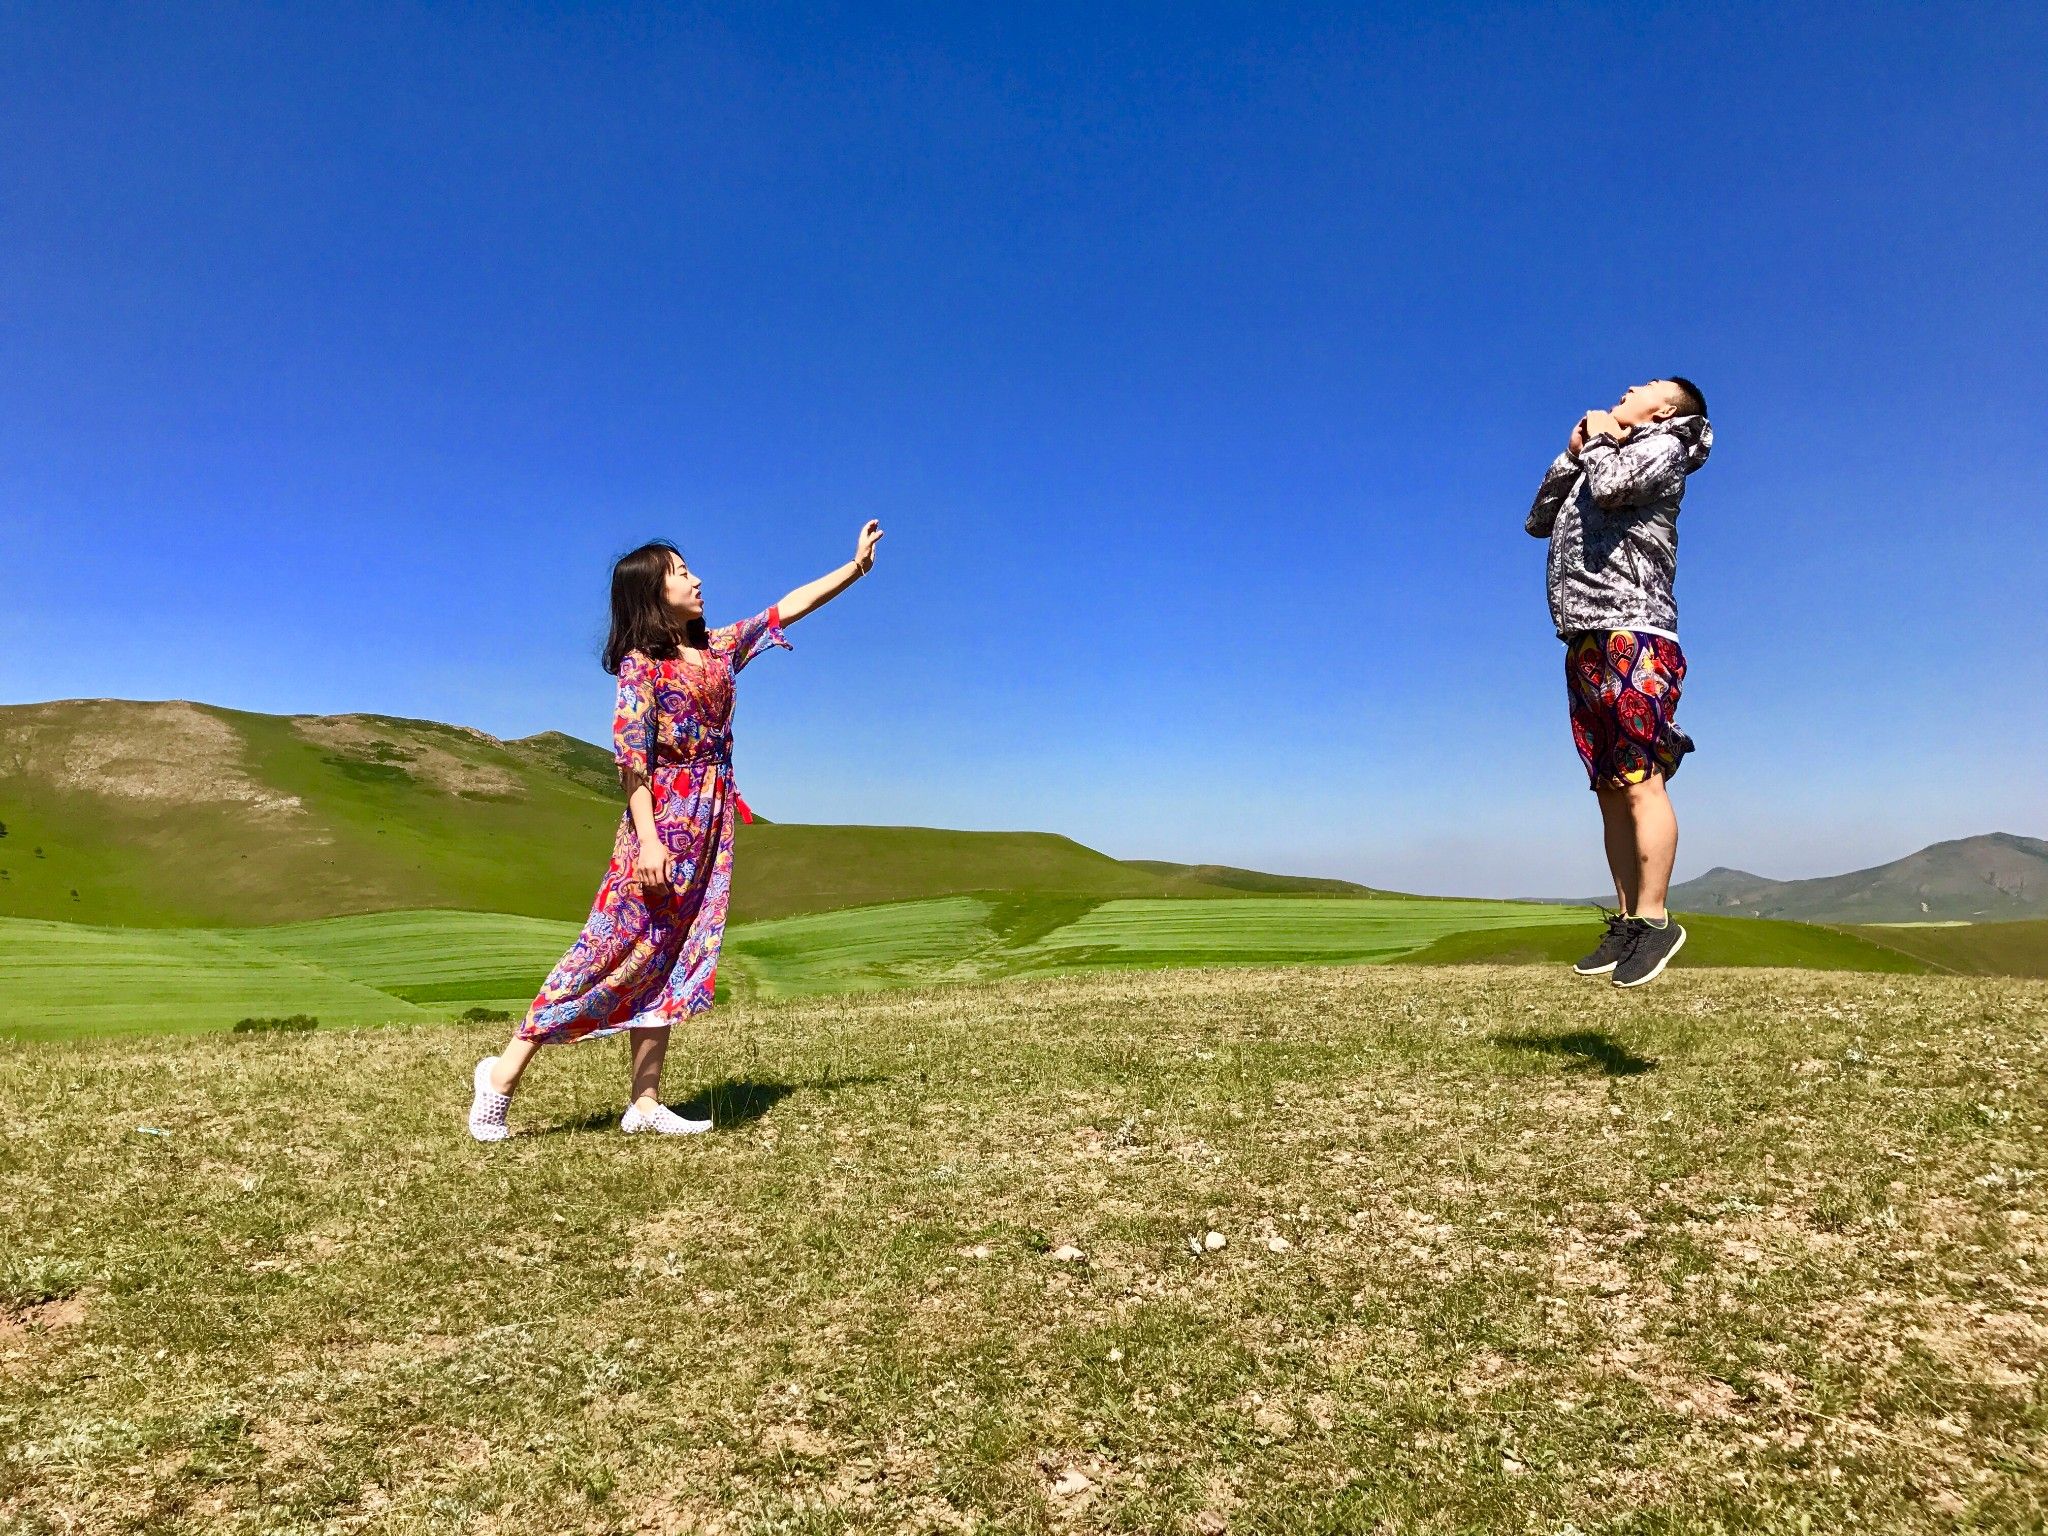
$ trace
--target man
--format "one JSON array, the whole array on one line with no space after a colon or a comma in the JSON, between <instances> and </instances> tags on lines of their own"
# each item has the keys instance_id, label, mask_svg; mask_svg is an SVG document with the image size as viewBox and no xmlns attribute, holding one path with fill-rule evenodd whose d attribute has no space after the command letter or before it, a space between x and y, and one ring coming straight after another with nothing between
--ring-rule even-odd
<instances>
[{"instance_id":1,"label":"man","mask_svg":"<svg viewBox=\"0 0 2048 1536\"><path fill-rule=\"evenodd\" d=\"M1685 673L1675 602L1677 519L1688 476L1707 460L1713 440L1702 392L1685 378L1669 377L1634 386L1611 411L1587 411L1546 473L1525 525L1530 535L1549 539L1547 587L1553 625L1564 644L1574 740L1599 802L1618 903L1599 946L1575 966L1582 975L1610 975L1618 987L1653 981L1685 943L1685 929L1669 918L1665 905L1677 844L1677 823L1665 787L1693 745L1674 722Z\"/></svg>"}]
</instances>

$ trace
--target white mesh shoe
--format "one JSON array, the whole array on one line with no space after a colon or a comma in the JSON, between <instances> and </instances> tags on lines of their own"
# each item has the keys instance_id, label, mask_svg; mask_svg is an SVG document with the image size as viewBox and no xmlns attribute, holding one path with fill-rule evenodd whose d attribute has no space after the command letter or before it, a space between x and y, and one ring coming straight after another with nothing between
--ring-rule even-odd
<instances>
[{"instance_id":1,"label":"white mesh shoe","mask_svg":"<svg viewBox=\"0 0 2048 1536\"><path fill-rule=\"evenodd\" d=\"M473 1098L468 1117L468 1131L478 1142L494 1142L509 1139L512 1134L506 1122L511 1096L495 1091L491 1086L490 1074L496 1062L497 1057L488 1057L478 1062L473 1074Z\"/></svg>"},{"instance_id":2,"label":"white mesh shoe","mask_svg":"<svg viewBox=\"0 0 2048 1536\"><path fill-rule=\"evenodd\" d=\"M650 1132L663 1135L691 1135L709 1132L714 1127L710 1119L699 1120L686 1118L677 1114L665 1106L658 1105L651 1114L642 1114L636 1106L629 1106L620 1122L620 1129L627 1134Z\"/></svg>"}]
</instances>

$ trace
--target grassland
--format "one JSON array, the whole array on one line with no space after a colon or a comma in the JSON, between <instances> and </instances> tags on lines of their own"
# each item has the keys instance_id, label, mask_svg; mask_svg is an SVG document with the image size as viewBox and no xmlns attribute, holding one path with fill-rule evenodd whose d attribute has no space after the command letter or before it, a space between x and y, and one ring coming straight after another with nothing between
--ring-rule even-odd
<instances>
[{"instance_id":1,"label":"grassland","mask_svg":"<svg viewBox=\"0 0 2048 1536\"><path fill-rule=\"evenodd\" d=\"M119 929L6 918L0 921L0 1038L46 1039L107 1034L154 1034L226 1029L243 1016L311 1013L330 1025L367 1024L425 1017L420 1010L380 990L252 944L235 931Z\"/></svg>"},{"instance_id":2,"label":"grassland","mask_svg":"<svg viewBox=\"0 0 2048 1536\"><path fill-rule=\"evenodd\" d=\"M1027 893L946 897L735 925L729 932L720 985L725 998L810 995L1103 969L1158 969L1215 965L1567 960L1584 951L1594 928L1590 913L1517 903L1386 898L1248 896L1229 900L1103 900L1094 896ZM505 914L430 911L374 914L260 928L181 930L124 929L0 919L0 1037L46 1039L109 1033L170 1033L224 1029L243 1016L310 1013L329 1026L450 1019L475 1006L521 1011L574 936L576 924ZM1749 919L1701 919L1681 963L1912 972L1932 969L1927 961L1829 929Z\"/></svg>"},{"instance_id":3,"label":"grassland","mask_svg":"<svg viewBox=\"0 0 2048 1536\"><path fill-rule=\"evenodd\" d=\"M468 1067L493 1032L436 1026L363 1034L1 1047L0 1526L25 1532L1171 1532L1175 1533L2037 1531L2048 1517L2047 987L2031 981L1695 970L1634 995L1531 969L1353 967L1118 973L734 1006L677 1043L671 1095L714 1108L720 1133L679 1143L615 1134L624 1052L610 1043L544 1055L515 1109L516 1140L478 1148L460 1130Z\"/></svg>"},{"instance_id":4,"label":"grassland","mask_svg":"<svg viewBox=\"0 0 2048 1536\"><path fill-rule=\"evenodd\" d=\"M1101 968L1160 968L1227 964L1367 962L1396 956L1459 928L1535 919L1586 931L1585 912L1515 903L1392 898L1246 897L1228 901L1100 900L1086 896L988 895L937 902L903 903L754 924L734 931L730 952L747 986L772 996Z\"/></svg>"},{"instance_id":5,"label":"grassland","mask_svg":"<svg viewBox=\"0 0 2048 1536\"><path fill-rule=\"evenodd\" d=\"M1766 919L1681 914L1689 938L1677 964L1688 966L1782 967L1821 970L1853 970L1915 974L1940 969L1919 956L1875 942L1858 931ZM1584 924L1570 930L1553 925L1504 925L1455 931L1403 958L1415 964L1475 964L1569 963L1590 948Z\"/></svg>"},{"instance_id":6,"label":"grassland","mask_svg":"<svg viewBox=\"0 0 2048 1536\"><path fill-rule=\"evenodd\" d=\"M2048 977L2048 919L1973 924L1915 925L1879 925L1844 928L1845 932L1921 960L1934 969L1959 973Z\"/></svg>"},{"instance_id":7,"label":"grassland","mask_svg":"<svg viewBox=\"0 0 2048 1536\"><path fill-rule=\"evenodd\" d=\"M576 925L501 914L413 911L254 929L136 930L0 918L0 1039L47 1040L106 1034L169 1034L225 1030L241 1017L310 1013L326 1027L451 1020L472 1005L522 1010L576 933Z\"/></svg>"}]
</instances>

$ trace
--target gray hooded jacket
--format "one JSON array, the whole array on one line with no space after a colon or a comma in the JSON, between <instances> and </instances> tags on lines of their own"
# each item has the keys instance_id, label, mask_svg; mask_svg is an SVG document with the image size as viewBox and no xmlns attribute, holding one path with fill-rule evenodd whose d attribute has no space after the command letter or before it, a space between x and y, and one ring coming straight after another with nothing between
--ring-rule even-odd
<instances>
[{"instance_id":1,"label":"gray hooded jacket","mask_svg":"<svg viewBox=\"0 0 2048 1536\"><path fill-rule=\"evenodd\" d=\"M1551 618L1560 638L1588 630L1647 629L1677 636L1676 581L1677 519L1689 474L1706 461L1713 443L1712 428L1704 416L1690 415L1649 423L1634 430L1623 444L1603 434L1584 445L1576 458L1561 453L1546 472L1525 524L1528 534L1549 539L1547 582Z\"/></svg>"}]
</instances>

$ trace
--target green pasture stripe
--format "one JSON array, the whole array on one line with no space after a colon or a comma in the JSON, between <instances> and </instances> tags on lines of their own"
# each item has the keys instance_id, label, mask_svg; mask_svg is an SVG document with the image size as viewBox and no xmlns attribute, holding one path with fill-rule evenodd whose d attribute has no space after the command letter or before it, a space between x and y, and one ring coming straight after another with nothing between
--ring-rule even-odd
<instances>
[{"instance_id":1,"label":"green pasture stripe","mask_svg":"<svg viewBox=\"0 0 2048 1536\"><path fill-rule=\"evenodd\" d=\"M1191 964L1372 960L1413 950L1453 931L1508 925L1584 925L1587 915L1578 909L1545 907L1522 903L1404 899L1249 897L1221 903L1132 900L1105 902L1038 941L1036 949L1050 957L1086 950L1089 963L1182 961Z\"/></svg>"},{"instance_id":2,"label":"green pasture stripe","mask_svg":"<svg viewBox=\"0 0 2048 1536\"><path fill-rule=\"evenodd\" d=\"M2017 921L1933 926L1864 925L1843 927L1840 931L1891 950L1912 956L1938 969L1970 974L2048 977L2048 920L2030 919Z\"/></svg>"},{"instance_id":3,"label":"green pasture stripe","mask_svg":"<svg viewBox=\"0 0 2048 1536\"><path fill-rule=\"evenodd\" d=\"M33 1039L227 1029L242 1017L312 1013L325 1024L373 1024L424 1017L414 1005L375 989L248 943L233 931L124 929L10 919L0 922L0 1038Z\"/></svg>"},{"instance_id":4,"label":"green pasture stripe","mask_svg":"<svg viewBox=\"0 0 2048 1536\"><path fill-rule=\"evenodd\" d=\"M1519 903L1398 898L1271 896L1224 899L1107 900L1086 895L1002 893L827 912L734 929L726 952L743 986L767 996L1094 969L1305 963L1370 963L1406 953L1460 928L1535 922L1584 927L1589 915L1579 910Z\"/></svg>"},{"instance_id":5,"label":"green pasture stripe","mask_svg":"<svg viewBox=\"0 0 2048 1536\"><path fill-rule=\"evenodd\" d=\"M525 993L529 999L579 932L576 923L497 913L454 911L413 911L321 920L242 932L249 943L317 966L339 976L420 1001Z\"/></svg>"},{"instance_id":6,"label":"green pasture stripe","mask_svg":"<svg viewBox=\"0 0 2048 1536\"><path fill-rule=\"evenodd\" d=\"M170 1033L227 1029L242 1017L310 1013L329 1027L447 1017L472 1004L522 1010L577 933L577 925L503 914L427 911L328 919L264 929L147 929L0 919L0 1038L35 1039L126 1033Z\"/></svg>"},{"instance_id":7,"label":"green pasture stripe","mask_svg":"<svg viewBox=\"0 0 2048 1536\"><path fill-rule=\"evenodd\" d=\"M1518 903L1387 897L1266 896L1108 900L1095 893L987 892L845 909L735 925L728 934L720 986L726 1000L825 994L1098 970L1296 964L1568 963L1592 945L1599 923L1589 910ZM421 909L244 929L97 927L28 919L0 919L0 1036L21 1039L225 1029L244 1017L311 1012L327 1026L447 1018L475 1005L521 1011L577 934L577 923L498 913ZM1679 967L1749 966L1885 972L2047 970L2048 923L2030 922L1962 928L1849 930L1758 919L1686 915L1691 937Z\"/></svg>"},{"instance_id":8,"label":"green pasture stripe","mask_svg":"<svg viewBox=\"0 0 2048 1536\"><path fill-rule=\"evenodd\" d=\"M986 973L999 940L988 921L991 902L979 897L953 897L853 909L743 925L729 932L725 950L725 976L748 992L776 996L976 979Z\"/></svg>"},{"instance_id":9,"label":"green pasture stripe","mask_svg":"<svg viewBox=\"0 0 2048 1536\"><path fill-rule=\"evenodd\" d=\"M1680 913L1688 934L1687 944L1674 964L1683 967L1764 967L1918 974L1936 969L1923 960L1848 932L1795 922ZM1599 937L1599 924L1581 910L1575 925L1517 925L1478 928L1446 934L1403 959L1411 964L1568 964L1592 949Z\"/></svg>"}]
</instances>

